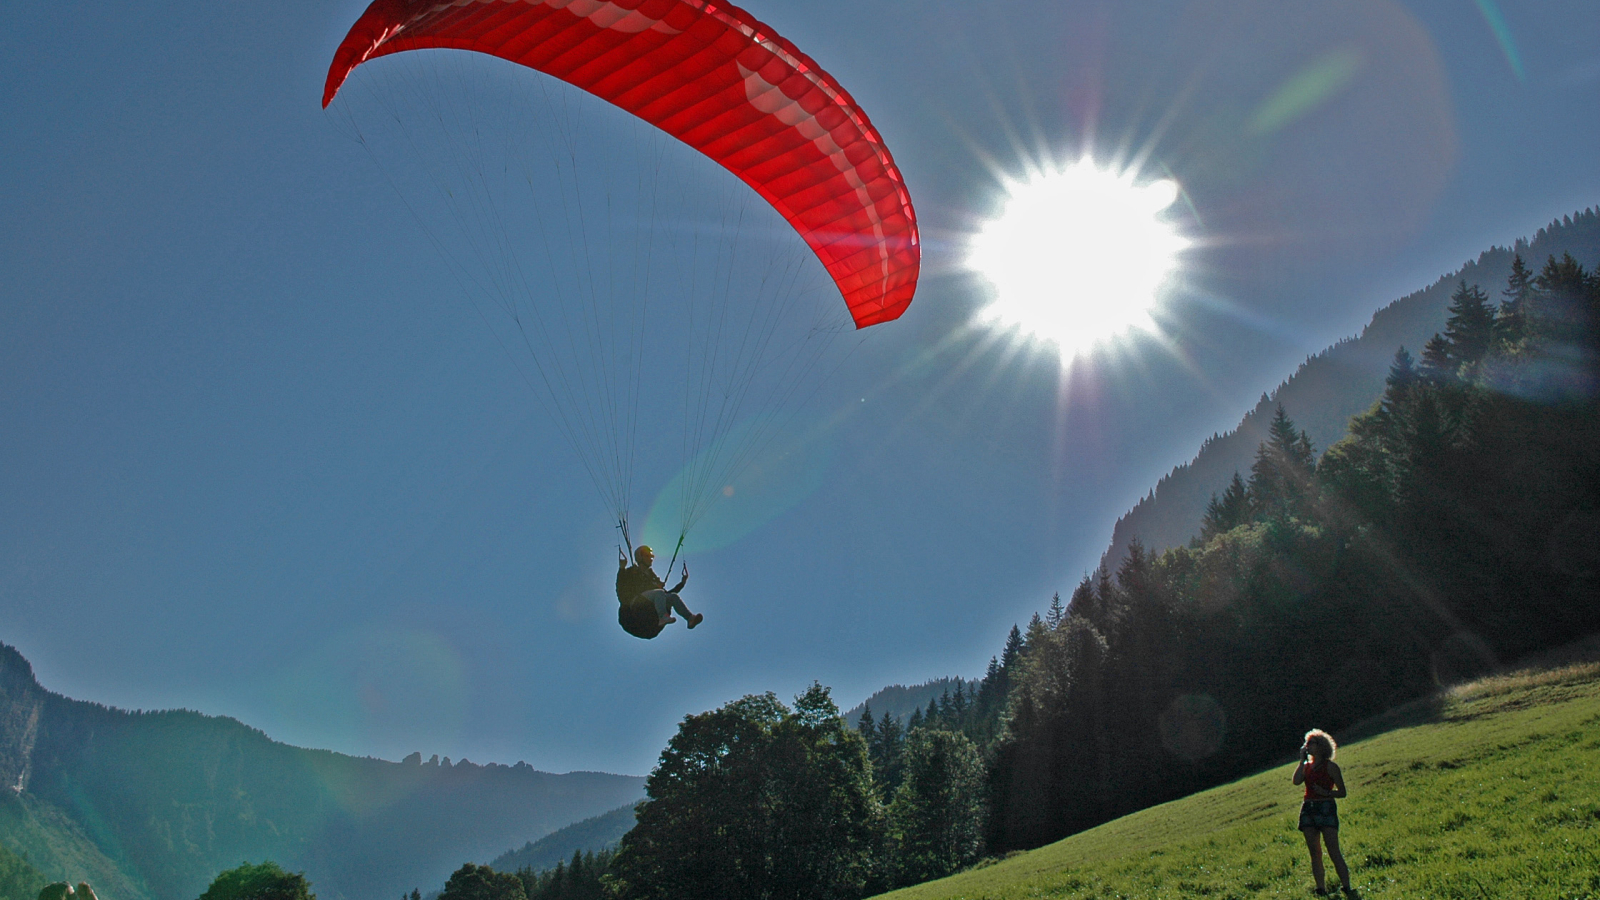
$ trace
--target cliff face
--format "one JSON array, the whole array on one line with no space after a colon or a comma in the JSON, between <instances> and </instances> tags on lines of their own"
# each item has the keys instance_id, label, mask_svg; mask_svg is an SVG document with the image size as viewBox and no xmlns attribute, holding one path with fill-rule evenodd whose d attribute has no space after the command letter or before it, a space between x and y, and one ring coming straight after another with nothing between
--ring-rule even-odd
<instances>
[{"instance_id":1,"label":"cliff face","mask_svg":"<svg viewBox=\"0 0 1600 900\"><path fill-rule=\"evenodd\" d=\"M1233 430L1208 439L1191 462L1175 467L1151 492L1117 522L1101 564L1114 573L1135 537L1152 553L1183 545L1198 534L1205 509L1212 495L1222 493L1236 471L1247 480L1258 446L1265 440L1277 406L1281 404L1297 426L1306 431L1318 454L1345 436L1349 418L1367 409L1381 395L1393 354L1403 345L1418 360L1425 342L1445 327L1450 297L1460 281L1479 285L1497 304L1516 253L1537 273L1548 257L1570 253L1589 269L1600 263L1600 212L1590 210L1542 228L1532 240L1517 240L1512 248L1495 247L1429 286L1378 310L1360 335L1342 341L1308 359L1291 377L1260 399Z\"/></svg>"},{"instance_id":2,"label":"cliff face","mask_svg":"<svg viewBox=\"0 0 1600 900\"><path fill-rule=\"evenodd\" d=\"M489 859L569 824L643 799L643 778L595 773L551 774L522 765L422 762L418 754L396 762L290 747L234 720L185 711L131 713L51 694L36 684L29 664L13 649L0 644L0 766L16 808L10 820L0 808L0 841L15 847L45 847L71 840L80 859L85 843L155 900L186 900L200 894L218 872L247 860L273 859L289 871L304 871L323 900L389 897L442 884L463 862Z\"/></svg>"},{"instance_id":3,"label":"cliff face","mask_svg":"<svg viewBox=\"0 0 1600 900\"><path fill-rule=\"evenodd\" d=\"M0 644L0 783L16 794L26 790L31 770L31 762L44 706L45 693L35 680L30 663L13 648Z\"/></svg>"}]
</instances>

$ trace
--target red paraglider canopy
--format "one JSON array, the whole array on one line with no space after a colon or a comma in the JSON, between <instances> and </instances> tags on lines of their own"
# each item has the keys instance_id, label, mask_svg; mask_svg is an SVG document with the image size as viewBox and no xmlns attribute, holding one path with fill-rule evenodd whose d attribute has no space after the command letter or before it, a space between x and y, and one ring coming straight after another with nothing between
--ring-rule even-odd
<instances>
[{"instance_id":1,"label":"red paraglider canopy","mask_svg":"<svg viewBox=\"0 0 1600 900\"><path fill-rule=\"evenodd\" d=\"M353 68L375 57L416 49L449 48L485 53L547 73L599 97L673 135L733 172L766 199L805 239L839 287L858 329L899 317L912 300L919 274L920 246L915 215L903 180L879 134L842 86L792 44L736 6L704 0L374 0L339 46L327 76L323 105L328 106Z\"/></svg>"}]
</instances>

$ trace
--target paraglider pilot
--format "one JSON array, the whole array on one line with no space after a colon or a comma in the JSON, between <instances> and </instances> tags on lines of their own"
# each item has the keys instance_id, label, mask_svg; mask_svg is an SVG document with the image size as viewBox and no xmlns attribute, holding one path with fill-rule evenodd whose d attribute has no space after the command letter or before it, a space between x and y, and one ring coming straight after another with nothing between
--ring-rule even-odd
<instances>
[{"instance_id":1,"label":"paraglider pilot","mask_svg":"<svg viewBox=\"0 0 1600 900\"><path fill-rule=\"evenodd\" d=\"M695 628L703 619L703 615L690 612L679 595L689 578L686 564L681 579L670 591L652 569L653 551L649 546L641 545L634 550L635 564L630 566L624 553L619 550L619 568L616 581L616 588L619 601L619 623L625 631L634 636L646 639L654 638L666 625L676 622L674 611L683 617L689 629Z\"/></svg>"}]
</instances>

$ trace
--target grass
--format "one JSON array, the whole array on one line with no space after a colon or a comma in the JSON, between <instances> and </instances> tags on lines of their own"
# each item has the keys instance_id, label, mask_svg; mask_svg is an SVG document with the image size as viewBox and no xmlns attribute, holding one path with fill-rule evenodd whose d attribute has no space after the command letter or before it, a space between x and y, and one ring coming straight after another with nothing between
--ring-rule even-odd
<instances>
[{"instance_id":1,"label":"grass","mask_svg":"<svg viewBox=\"0 0 1600 900\"><path fill-rule=\"evenodd\" d=\"M1340 803L1341 845L1361 898L1600 900L1600 662L1521 672L1459 686L1392 719L1417 722L1342 745L1338 755L1351 795ZM1313 886L1304 840L1296 828L1299 799L1290 764L1130 815L1048 846L884 896L895 900L991 900L1306 897ZM1329 865L1329 884L1338 885Z\"/></svg>"}]
</instances>

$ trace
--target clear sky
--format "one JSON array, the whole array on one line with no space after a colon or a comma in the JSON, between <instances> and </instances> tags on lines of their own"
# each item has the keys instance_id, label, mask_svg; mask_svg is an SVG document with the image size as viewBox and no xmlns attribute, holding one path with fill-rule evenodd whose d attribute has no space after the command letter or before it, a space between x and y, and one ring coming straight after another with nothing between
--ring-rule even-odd
<instances>
[{"instance_id":1,"label":"clear sky","mask_svg":"<svg viewBox=\"0 0 1600 900\"><path fill-rule=\"evenodd\" d=\"M903 319L850 338L850 356L803 407L768 467L773 490L727 501L739 539L692 552L689 598L707 623L641 643L615 626L613 523L579 464L385 175L318 100L332 50L365 5L362 1L126 4L63 2L9 6L0 51L0 639L27 654L48 689L125 708L186 708L236 717L290 743L395 759L409 753L644 774L684 715L767 689L787 699L817 679L847 708L885 684L981 673L1009 630L1098 563L1116 517L1313 353L1360 328L1374 310L1499 244L1600 199L1600 6L1589 0L1239 0L1199 2L1020 0L751 0L746 7L810 54L852 92L894 151L919 212L927 250L921 292ZM1085 153L1182 185L1183 274L1156 314L1162 332L1069 363L971 325L987 289L961 266L967 239L1000 204L999 178ZM646 459L638 493L650 497L671 472Z\"/></svg>"}]
</instances>

